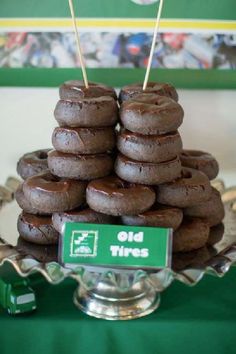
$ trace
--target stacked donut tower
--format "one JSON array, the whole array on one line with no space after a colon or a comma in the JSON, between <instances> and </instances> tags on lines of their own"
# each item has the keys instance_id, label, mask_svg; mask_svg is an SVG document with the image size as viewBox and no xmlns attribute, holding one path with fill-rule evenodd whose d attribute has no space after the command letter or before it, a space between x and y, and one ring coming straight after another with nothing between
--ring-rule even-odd
<instances>
[{"instance_id":1,"label":"stacked donut tower","mask_svg":"<svg viewBox=\"0 0 236 354\"><path fill-rule=\"evenodd\" d=\"M210 180L218 175L218 164L210 154L199 151L183 150L181 138L177 130L182 124L184 113L178 101L178 94L171 84L149 83L144 92L141 84L135 84L124 87L119 94L119 105L114 89L101 84L90 83L88 89L79 81L69 81L60 86L60 99L56 106L54 114L59 126L55 128L52 137L52 143L55 150L43 150L24 155L18 162L18 172L24 180L16 192L16 200L23 211L18 219L19 245L33 244L45 246L58 244L59 234L63 235L65 222L77 222L117 224L173 228L174 232L173 237L173 252L187 252L199 249L210 242L209 236L212 228L218 227L224 217L224 210L220 195L210 184Z\"/></svg>"}]
</instances>

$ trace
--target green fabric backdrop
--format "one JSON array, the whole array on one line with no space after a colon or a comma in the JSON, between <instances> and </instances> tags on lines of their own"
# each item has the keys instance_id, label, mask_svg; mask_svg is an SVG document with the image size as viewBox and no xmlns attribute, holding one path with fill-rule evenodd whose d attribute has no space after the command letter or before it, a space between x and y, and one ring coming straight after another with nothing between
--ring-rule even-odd
<instances>
[{"instance_id":1,"label":"green fabric backdrop","mask_svg":"<svg viewBox=\"0 0 236 354\"><path fill-rule=\"evenodd\" d=\"M86 316L76 309L71 300L76 284L71 279L58 286L51 286L45 282L34 286L38 297L38 310L36 314L16 318L12 318L0 309L0 354L7 354L19 353L24 354L69 354L73 353L80 354L165 354L173 353L210 354L232 354L236 352L235 346L236 320L236 269L232 269L225 277L221 279L210 276L206 276L197 286L190 288L181 283L176 282L162 294L162 301L160 309L148 317L132 321L122 322L113 322L100 320Z\"/></svg>"},{"instance_id":2,"label":"green fabric backdrop","mask_svg":"<svg viewBox=\"0 0 236 354\"><path fill-rule=\"evenodd\" d=\"M163 9L163 18L171 18L214 19L235 20L236 3L235 0L226 0L222 1L210 0L197 0L193 1L185 0L165 0L165 5ZM146 6L140 6L128 0L78 0L74 2L79 8L80 17L131 17L154 18L156 11L157 4ZM39 1L33 0L23 0L19 1L15 0L1 0L1 6L0 17L69 17L68 0L43 0Z\"/></svg>"}]
</instances>

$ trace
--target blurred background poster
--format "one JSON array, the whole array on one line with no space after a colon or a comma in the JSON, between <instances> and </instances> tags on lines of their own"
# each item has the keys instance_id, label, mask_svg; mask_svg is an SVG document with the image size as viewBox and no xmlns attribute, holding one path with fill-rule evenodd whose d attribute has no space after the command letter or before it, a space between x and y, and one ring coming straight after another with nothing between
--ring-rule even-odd
<instances>
[{"instance_id":1,"label":"blurred background poster","mask_svg":"<svg viewBox=\"0 0 236 354\"><path fill-rule=\"evenodd\" d=\"M165 0L160 33L158 37L154 57L151 77L155 79L157 67L159 80L164 80L171 75L172 82L179 87L212 88L236 88L236 0L217 1L211 0L200 1L178 0ZM38 1L34 0L1 0L0 9L0 86L55 86L69 77L73 77L76 69L80 65L76 54L75 39L72 30L67 0ZM147 62L150 49L157 6L156 0L90 0L80 0L75 2L76 10L80 17L78 23L80 29L83 51L91 80L99 81L118 86L139 80L143 75Z\"/></svg>"}]
</instances>

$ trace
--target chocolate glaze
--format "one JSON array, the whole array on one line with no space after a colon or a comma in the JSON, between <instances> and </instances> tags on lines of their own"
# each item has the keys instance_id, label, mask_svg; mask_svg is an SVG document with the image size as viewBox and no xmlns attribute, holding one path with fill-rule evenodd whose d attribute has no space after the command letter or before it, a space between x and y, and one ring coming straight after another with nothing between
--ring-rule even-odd
<instances>
[{"instance_id":1,"label":"chocolate glaze","mask_svg":"<svg viewBox=\"0 0 236 354\"><path fill-rule=\"evenodd\" d=\"M175 132L163 135L152 135L148 136L135 133L129 131L123 128L118 135L117 143L117 147L120 152L126 156L130 158L138 161L158 163L170 160L174 158L181 152L182 148L182 141L180 136L178 132Z\"/></svg>"},{"instance_id":2,"label":"chocolate glaze","mask_svg":"<svg viewBox=\"0 0 236 354\"><path fill-rule=\"evenodd\" d=\"M95 180L89 183L86 193L88 205L94 210L110 215L134 215L140 212L146 211L148 209L152 206L155 200L155 193L150 187L132 184L129 184L116 177L108 177L97 180Z\"/></svg>"},{"instance_id":3,"label":"chocolate glaze","mask_svg":"<svg viewBox=\"0 0 236 354\"><path fill-rule=\"evenodd\" d=\"M207 242L209 235L210 230L209 226L206 222L201 219L195 218L184 218L183 222L179 228L174 232L173 239L173 252L187 252L195 250L200 248L204 246Z\"/></svg>"},{"instance_id":4,"label":"chocolate glaze","mask_svg":"<svg viewBox=\"0 0 236 354\"><path fill-rule=\"evenodd\" d=\"M102 97L90 98L78 100L60 100L57 104L54 113L55 118L60 126L75 127L100 127L113 126L117 122L118 116L118 108L117 103L112 97L104 96Z\"/></svg>"},{"instance_id":5,"label":"chocolate glaze","mask_svg":"<svg viewBox=\"0 0 236 354\"><path fill-rule=\"evenodd\" d=\"M67 81L60 86L59 90L59 94L61 99L76 99L93 98L103 96L109 96L115 98L113 99L117 99L117 96L115 91L113 88L99 83L89 82L89 86L88 90L84 85L84 81L74 80L69 80L71 81Z\"/></svg>"},{"instance_id":6,"label":"chocolate glaze","mask_svg":"<svg viewBox=\"0 0 236 354\"><path fill-rule=\"evenodd\" d=\"M223 202L222 202L220 193L214 188L212 186L211 190L211 194L209 199L208 200L193 206L185 209L184 211L185 215L190 215L188 216L203 218L210 226L211 227L220 223L223 219L225 215L224 207Z\"/></svg>"},{"instance_id":7,"label":"chocolate glaze","mask_svg":"<svg viewBox=\"0 0 236 354\"><path fill-rule=\"evenodd\" d=\"M99 178L106 176L110 174L113 168L113 158L108 154L83 155L73 154L69 154L61 153L57 151L50 151L48 158L48 163L50 171L55 175L66 178L82 180L89 180Z\"/></svg>"},{"instance_id":8,"label":"chocolate glaze","mask_svg":"<svg viewBox=\"0 0 236 354\"><path fill-rule=\"evenodd\" d=\"M182 168L182 177L171 182L160 185L157 188L157 201L162 204L170 205L182 208L186 208L206 201L210 198L211 192L211 188L209 180L207 176L203 173L199 171L193 169L187 168Z\"/></svg>"},{"instance_id":9,"label":"chocolate glaze","mask_svg":"<svg viewBox=\"0 0 236 354\"><path fill-rule=\"evenodd\" d=\"M32 177L26 180L23 185L23 191L26 197L34 208L37 208L38 210L50 213L73 209L81 205L84 201L86 184L85 182L73 180L65 179L60 179L54 176L48 172L45 172Z\"/></svg>"},{"instance_id":10,"label":"chocolate glaze","mask_svg":"<svg viewBox=\"0 0 236 354\"><path fill-rule=\"evenodd\" d=\"M182 165L188 167L196 169L206 174L210 180L211 180L217 177L219 171L219 167L218 163L214 157L210 154L206 152L195 150L183 150L180 156L181 161Z\"/></svg>"},{"instance_id":11,"label":"chocolate glaze","mask_svg":"<svg viewBox=\"0 0 236 354\"><path fill-rule=\"evenodd\" d=\"M23 222L38 228L41 226L46 225L51 225L52 227L52 221L51 216L45 216L41 217L31 214L26 213L22 213L21 216L21 218Z\"/></svg>"},{"instance_id":12,"label":"chocolate glaze","mask_svg":"<svg viewBox=\"0 0 236 354\"><path fill-rule=\"evenodd\" d=\"M178 101L178 95L175 89L171 84L165 83L161 83L149 82L145 91L143 91L143 84L141 83L137 83L128 85L123 87L120 92L119 97L119 101L122 102L130 99L141 93L146 94L152 93L152 94L169 97L176 101Z\"/></svg>"},{"instance_id":13,"label":"chocolate glaze","mask_svg":"<svg viewBox=\"0 0 236 354\"><path fill-rule=\"evenodd\" d=\"M48 172L45 173L41 173L28 179L25 183L29 188L37 189L45 191L50 193L57 192L67 192L73 184L74 186L76 182L73 181L68 179L61 179L55 176Z\"/></svg>"},{"instance_id":14,"label":"chocolate glaze","mask_svg":"<svg viewBox=\"0 0 236 354\"><path fill-rule=\"evenodd\" d=\"M50 149L41 149L43 150L39 150L25 154L20 158L17 164L17 172L21 177L23 179L27 179L27 178L32 176L45 170L48 168L47 163L47 156Z\"/></svg>"},{"instance_id":15,"label":"chocolate glaze","mask_svg":"<svg viewBox=\"0 0 236 354\"><path fill-rule=\"evenodd\" d=\"M120 153L117 157L115 164L115 171L118 176L123 179L129 182L144 184L155 185L171 181L181 176L181 164L178 156L171 160L159 163L143 162L136 161L125 156Z\"/></svg>"},{"instance_id":16,"label":"chocolate glaze","mask_svg":"<svg viewBox=\"0 0 236 354\"><path fill-rule=\"evenodd\" d=\"M52 137L52 143L55 149L60 152L76 154L90 154L103 153L109 151L113 149L115 145L115 133L113 127L99 128L66 128L58 127L54 129Z\"/></svg>"},{"instance_id":17,"label":"chocolate glaze","mask_svg":"<svg viewBox=\"0 0 236 354\"><path fill-rule=\"evenodd\" d=\"M121 121L125 127L130 131L146 135L159 135L175 131L182 124L183 120L184 112L181 106L175 101L168 97L161 96L150 94L139 94L134 99L124 102L121 106L120 113L120 117Z\"/></svg>"},{"instance_id":18,"label":"chocolate glaze","mask_svg":"<svg viewBox=\"0 0 236 354\"><path fill-rule=\"evenodd\" d=\"M23 184L20 184L15 193L15 198L17 202L21 209L23 209L26 213L38 215L48 215L48 213L42 210L43 211L38 210L38 209L33 207L29 201L25 196L23 190Z\"/></svg>"},{"instance_id":19,"label":"chocolate glaze","mask_svg":"<svg viewBox=\"0 0 236 354\"><path fill-rule=\"evenodd\" d=\"M115 219L114 217L105 214L99 213L87 207L85 209L81 209L81 208L70 211L59 213L54 213L52 217L52 221L55 228L58 232L62 234L63 230L64 224L69 222L84 223L108 224L113 224Z\"/></svg>"},{"instance_id":20,"label":"chocolate glaze","mask_svg":"<svg viewBox=\"0 0 236 354\"><path fill-rule=\"evenodd\" d=\"M27 241L30 242L43 245L56 244L58 241L59 234L53 227L51 217L41 216L36 216L31 214L23 213L19 216L17 225L18 231L22 238Z\"/></svg>"},{"instance_id":21,"label":"chocolate glaze","mask_svg":"<svg viewBox=\"0 0 236 354\"><path fill-rule=\"evenodd\" d=\"M151 209L141 214L134 216L122 216L121 219L123 224L127 225L146 226L172 228L175 230L179 227L182 221L183 217L183 213L181 209L165 206L158 205L154 205Z\"/></svg>"}]
</instances>

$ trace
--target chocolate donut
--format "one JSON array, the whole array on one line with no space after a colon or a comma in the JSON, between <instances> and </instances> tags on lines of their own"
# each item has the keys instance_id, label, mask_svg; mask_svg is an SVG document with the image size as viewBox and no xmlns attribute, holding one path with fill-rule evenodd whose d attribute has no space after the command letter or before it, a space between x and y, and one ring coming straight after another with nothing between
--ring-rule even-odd
<instances>
[{"instance_id":1,"label":"chocolate donut","mask_svg":"<svg viewBox=\"0 0 236 354\"><path fill-rule=\"evenodd\" d=\"M203 173L199 171L193 169L187 168L183 168L181 173L182 177L174 181L157 186L157 201L162 204L170 205L182 208L186 208L206 201L210 198L211 194L211 188L209 180L207 176Z\"/></svg>"},{"instance_id":2,"label":"chocolate donut","mask_svg":"<svg viewBox=\"0 0 236 354\"><path fill-rule=\"evenodd\" d=\"M113 126L117 122L118 116L118 107L116 101L111 97L104 97L89 98L80 100L60 100L57 104L54 113L55 118L60 126L75 127L102 127Z\"/></svg>"},{"instance_id":3,"label":"chocolate donut","mask_svg":"<svg viewBox=\"0 0 236 354\"><path fill-rule=\"evenodd\" d=\"M224 235L224 224L222 223L219 224L214 226L210 228L210 233L207 242L207 244L213 246L217 243L221 241Z\"/></svg>"},{"instance_id":4,"label":"chocolate donut","mask_svg":"<svg viewBox=\"0 0 236 354\"><path fill-rule=\"evenodd\" d=\"M34 208L26 197L23 191L23 184L24 183L20 184L16 191L14 195L17 202L21 209L27 213L37 215L49 215L51 214L44 211L41 211L36 208Z\"/></svg>"},{"instance_id":5,"label":"chocolate donut","mask_svg":"<svg viewBox=\"0 0 236 354\"><path fill-rule=\"evenodd\" d=\"M89 208L81 209L83 208L79 208L74 210L60 213L54 213L52 217L52 220L54 228L61 234L63 234L63 230L64 224L69 222L82 223L108 224L113 224L114 222L114 217L104 214L95 211Z\"/></svg>"},{"instance_id":6,"label":"chocolate donut","mask_svg":"<svg viewBox=\"0 0 236 354\"><path fill-rule=\"evenodd\" d=\"M90 180L100 178L109 175L113 168L113 161L112 157L108 154L84 155L67 154L55 151L51 151L48 156L48 165L51 173L57 176L66 178L84 180Z\"/></svg>"},{"instance_id":7,"label":"chocolate donut","mask_svg":"<svg viewBox=\"0 0 236 354\"><path fill-rule=\"evenodd\" d=\"M134 160L140 161L157 163L170 160L174 158L181 152L182 148L182 141L180 136L178 132L175 132L164 135L153 135L149 136L143 135L136 133L131 132L127 130L123 129L118 135L117 143L117 147L120 152L126 156Z\"/></svg>"},{"instance_id":8,"label":"chocolate donut","mask_svg":"<svg viewBox=\"0 0 236 354\"><path fill-rule=\"evenodd\" d=\"M32 206L37 209L43 212L51 213L74 209L79 206L84 202L85 196L86 183L80 181L65 179L60 179L48 172L44 172L27 179L23 184L23 191L26 197L29 201Z\"/></svg>"},{"instance_id":9,"label":"chocolate donut","mask_svg":"<svg viewBox=\"0 0 236 354\"><path fill-rule=\"evenodd\" d=\"M219 167L218 163L214 157L210 154L205 152L194 150L183 150L181 154L180 155L181 162L183 166L189 167L200 171L206 174L210 180L216 178L219 172Z\"/></svg>"},{"instance_id":10,"label":"chocolate donut","mask_svg":"<svg viewBox=\"0 0 236 354\"><path fill-rule=\"evenodd\" d=\"M57 244L59 235L57 231L54 228L52 224L52 218L47 216L38 216L30 214L24 212L19 215L17 224L17 228L20 235L26 241L42 245Z\"/></svg>"},{"instance_id":11,"label":"chocolate donut","mask_svg":"<svg viewBox=\"0 0 236 354\"><path fill-rule=\"evenodd\" d=\"M30 177L47 169L48 168L47 161L48 151L49 153L50 149L41 149L43 150L39 150L24 154L19 160L17 164L17 172L21 177L24 180Z\"/></svg>"},{"instance_id":12,"label":"chocolate donut","mask_svg":"<svg viewBox=\"0 0 236 354\"><path fill-rule=\"evenodd\" d=\"M120 118L125 128L135 133L139 133L145 135L160 135L175 131L179 128L183 121L184 112L181 106L175 101L168 97L160 96L152 94L141 94L130 100L125 102L121 105L120 114Z\"/></svg>"},{"instance_id":13,"label":"chocolate donut","mask_svg":"<svg viewBox=\"0 0 236 354\"><path fill-rule=\"evenodd\" d=\"M211 254L209 248L206 246L199 248L199 249L188 252L182 252L173 254L172 261L172 269L176 271L182 271L187 268L195 268L200 266L201 268L203 264L204 264L211 258Z\"/></svg>"},{"instance_id":14,"label":"chocolate donut","mask_svg":"<svg viewBox=\"0 0 236 354\"><path fill-rule=\"evenodd\" d=\"M120 92L119 97L119 101L122 102L131 99L135 97L139 94L141 93L146 94L154 94L156 95L169 97L174 100L178 102L178 95L175 89L171 84L165 83L161 83L149 82L145 91L143 91L143 84L139 83L131 84L123 87Z\"/></svg>"},{"instance_id":15,"label":"chocolate donut","mask_svg":"<svg viewBox=\"0 0 236 354\"><path fill-rule=\"evenodd\" d=\"M72 100L76 99L93 98L104 96L109 96L115 99L116 101L117 97L116 93L113 88L99 83L89 82L89 88L86 88L83 81L75 80L71 80L65 82L60 86L59 91L60 98L63 99L68 100L66 99Z\"/></svg>"},{"instance_id":16,"label":"chocolate donut","mask_svg":"<svg viewBox=\"0 0 236 354\"><path fill-rule=\"evenodd\" d=\"M196 218L186 218L178 229L174 232L173 237L173 252L187 252L195 250L200 248L204 246L207 242L209 235L210 229L208 224L204 220Z\"/></svg>"},{"instance_id":17,"label":"chocolate donut","mask_svg":"<svg viewBox=\"0 0 236 354\"><path fill-rule=\"evenodd\" d=\"M40 262L44 263L53 262L57 262L58 260L58 246L56 245L40 245L31 243L26 241L21 237L19 237L17 243L17 250L22 254L26 256L30 256L34 259Z\"/></svg>"},{"instance_id":18,"label":"chocolate donut","mask_svg":"<svg viewBox=\"0 0 236 354\"><path fill-rule=\"evenodd\" d=\"M179 158L175 157L174 159L156 164L147 162L140 162L127 158L123 155L119 154L117 157L115 164L115 171L118 176L126 181L133 183L145 184L150 185L156 185L167 182L171 181L181 176L181 164Z\"/></svg>"},{"instance_id":19,"label":"chocolate donut","mask_svg":"<svg viewBox=\"0 0 236 354\"><path fill-rule=\"evenodd\" d=\"M69 128L57 127L54 131L52 137L52 143L55 149L60 152L76 154L90 154L103 153L112 150L115 145L115 133L113 127L99 128Z\"/></svg>"},{"instance_id":20,"label":"chocolate donut","mask_svg":"<svg viewBox=\"0 0 236 354\"><path fill-rule=\"evenodd\" d=\"M212 186L211 190L211 194L209 200L203 202L193 206L189 207L184 210L184 214L189 216L203 218L209 225L211 227L220 223L223 219L225 214L224 207L223 203L222 202L220 193L214 188Z\"/></svg>"},{"instance_id":21,"label":"chocolate donut","mask_svg":"<svg viewBox=\"0 0 236 354\"><path fill-rule=\"evenodd\" d=\"M171 228L175 230L179 227L181 223L183 218L183 214L182 210L177 208L165 206L158 205L154 205L151 209L143 213L137 215L131 216L121 216L122 223L125 225L144 226Z\"/></svg>"},{"instance_id":22,"label":"chocolate donut","mask_svg":"<svg viewBox=\"0 0 236 354\"><path fill-rule=\"evenodd\" d=\"M117 216L122 215L135 215L143 212L147 210L154 204L155 200L155 193L150 187L131 184L127 183L116 177L106 177L106 178L95 180L89 183L86 192L87 202L91 209L92 209L105 214Z\"/></svg>"}]
</instances>

